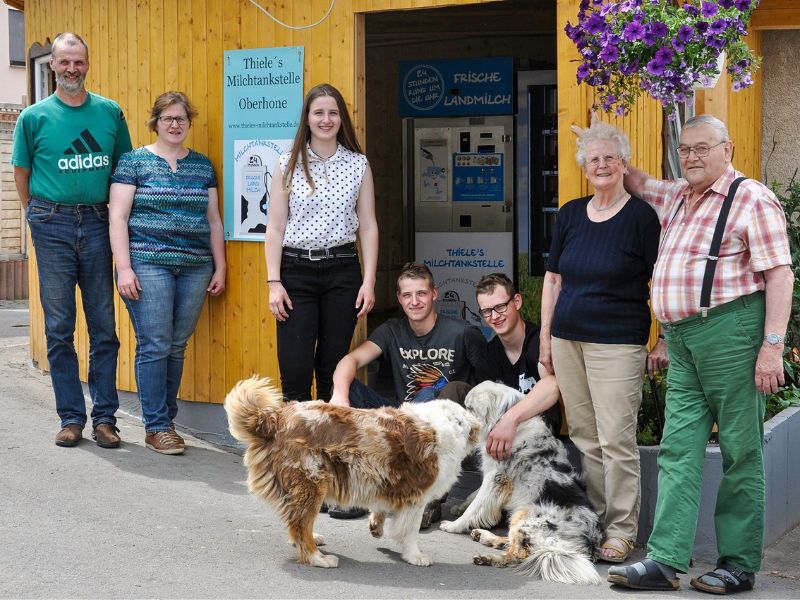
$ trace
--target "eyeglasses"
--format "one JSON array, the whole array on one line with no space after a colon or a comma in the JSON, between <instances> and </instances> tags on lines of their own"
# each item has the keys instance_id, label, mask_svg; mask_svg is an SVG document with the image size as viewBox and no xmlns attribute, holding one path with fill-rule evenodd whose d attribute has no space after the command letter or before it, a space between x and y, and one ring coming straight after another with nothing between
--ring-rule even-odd
<instances>
[{"instance_id":1,"label":"eyeglasses","mask_svg":"<svg viewBox=\"0 0 800 600\"><path fill-rule=\"evenodd\" d=\"M608 166L614 166L619 162L621 157L612 155L607 155L605 156L594 157L588 160L586 164L593 167L598 167L601 163L601 162Z\"/></svg>"},{"instance_id":2,"label":"eyeglasses","mask_svg":"<svg viewBox=\"0 0 800 600\"><path fill-rule=\"evenodd\" d=\"M488 320L491 316L493 312L499 315L507 312L508 306L512 301L514 299L512 298L507 301L503 303L495 305L495 306L482 309L478 311L483 318Z\"/></svg>"},{"instance_id":3,"label":"eyeglasses","mask_svg":"<svg viewBox=\"0 0 800 600\"><path fill-rule=\"evenodd\" d=\"M708 156L711 150L716 147L726 143L726 140L712 146L706 144L702 144L695 146L688 146L682 145L677 147L677 152L680 158L685 159L689 157L692 151L694 152L696 157L700 158Z\"/></svg>"},{"instance_id":4,"label":"eyeglasses","mask_svg":"<svg viewBox=\"0 0 800 600\"><path fill-rule=\"evenodd\" d=\"M185 125L188 121L188 119L183 117L164 116L160 116L158 119L159 122L166 125L171 125L175 123L180 126Z\"/></svg>"}]
</instances>

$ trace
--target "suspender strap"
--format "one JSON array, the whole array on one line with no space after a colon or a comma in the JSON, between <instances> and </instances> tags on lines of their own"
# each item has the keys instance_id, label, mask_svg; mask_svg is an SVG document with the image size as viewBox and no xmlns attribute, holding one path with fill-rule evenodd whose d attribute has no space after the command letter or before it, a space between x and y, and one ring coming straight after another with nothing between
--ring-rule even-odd
<instances>
[{"instance_id":1,"label":"suspender strap","mask_svg":"<svg viewBox=\"0 0 800 600\"><path fill-rule=\"evenodd\" d=\"M734 197L741 182L745 181L747 177L739 177L733 181L721 208L707 259L701 293L700 307L702 316L705 317L710 304L711 292L715 271L717 266L722 239L727 221Z\"/></svg>"}]
</instances>

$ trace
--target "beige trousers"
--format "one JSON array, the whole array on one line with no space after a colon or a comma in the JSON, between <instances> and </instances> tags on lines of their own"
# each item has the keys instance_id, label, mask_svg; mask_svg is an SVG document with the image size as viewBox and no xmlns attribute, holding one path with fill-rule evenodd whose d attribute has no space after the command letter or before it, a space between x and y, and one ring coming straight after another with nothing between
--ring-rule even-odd
<instances>
[{"instance_id":1,"label":"beige trousers","mask_svg":"<svg viewBox=\"0 0 800 600\"><path fill-rule=\"evenodd\" d=\"M578 342L552 337L552 361L563 399L570 438L583 455L583 469L589 498L605 526L607 537L619 537L636 540L640 505L640 461L636 438L637 417L641 399L647 352L644 346L628 344L609 344Z\"/></svg>"}]
</instances>

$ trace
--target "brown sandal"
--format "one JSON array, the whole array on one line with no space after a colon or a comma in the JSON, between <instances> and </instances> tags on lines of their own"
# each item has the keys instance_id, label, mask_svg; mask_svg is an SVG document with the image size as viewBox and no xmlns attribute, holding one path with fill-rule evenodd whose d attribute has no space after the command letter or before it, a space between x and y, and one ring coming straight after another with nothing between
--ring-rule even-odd
<instances>
[{"instance_id":1,"label":"brown sandal","mask_svg":"<svg viewBox=\"0 0 800 600\"><path fill-rule=\"evenodd\" d=\"M600 551L598 554L598 560L611 563L621 563L627 560L634 548L634 541L625 538L615 537L609 537L604 541L600 547ZM614 553L611 555L604 555L602 551L609 551Z\"/></svg>"}]
</instances>

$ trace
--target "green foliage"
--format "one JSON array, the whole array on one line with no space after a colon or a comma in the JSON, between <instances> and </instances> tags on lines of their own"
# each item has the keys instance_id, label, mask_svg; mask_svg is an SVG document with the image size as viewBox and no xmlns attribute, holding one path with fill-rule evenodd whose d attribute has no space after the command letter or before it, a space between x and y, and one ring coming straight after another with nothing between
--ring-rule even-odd
<instances>
[{"instance_id":1,"label":"green foliage","mask_svg":"<svg viewBox=\"0 0 800 600\"><path fill-rule=\"evenodd\" d=\"M792 270L794 274L794 283L792 301L792 309L787 332L788 341L787 346L791 348L800 348L800 183L796 179L797 171L785 188L781 184L773 183L773 190L784 208L787 221L787 229L789 237L792 261Z\"/></svg>"},{"instance_id":2,"label":"green foliage","mask_svg":"<svg viewBox=\"0 0 800 600\"><path fill-rule=\"evenodd\" d=\"M528 274L528 253L520 253L518 256L518 272L519 292L524 300L521 312L523 319L534 324L540 324L541 302L541 296L543 284L543 277L535 277Z\"/></svg>"},{"instance_id":3,"label":"green foliage","mask_svg":"<svg viewBox=\"0 0 800 600\"><path fill-rule=\"evenodd\" d=\"M784 367L787 378L786 384L778 390L778 393L767 395L765 420L768 420L785 409L791 406L800 406L800 366L800 362L790 359L798 357L792 355L792 350L788 349L784 358Z\"/></svg>"},{"instance_id":4,"label":"green foliage","mask_svg":"<svg viewBox=\"0 0 800 600\"><path fill-rule=\"evenodd\" d=\"M660 441L660 433L657 426L657 415L655 401L656 401L652 393L652 387L647 376L645 376L642 394L642 401L639 409L637 431L637 444L645 446L659 445ZM666 369L664 371L655 375L655 380L657 391L660 401L662 416L664 411L667 385L666 380Z\"/></svg>"}]
</instances>

